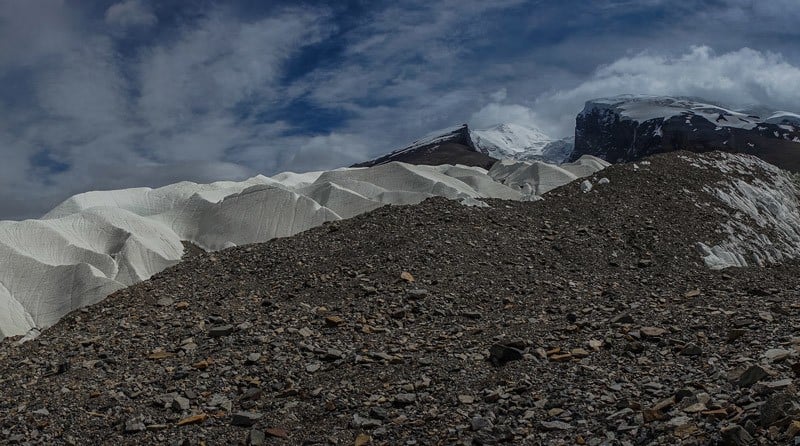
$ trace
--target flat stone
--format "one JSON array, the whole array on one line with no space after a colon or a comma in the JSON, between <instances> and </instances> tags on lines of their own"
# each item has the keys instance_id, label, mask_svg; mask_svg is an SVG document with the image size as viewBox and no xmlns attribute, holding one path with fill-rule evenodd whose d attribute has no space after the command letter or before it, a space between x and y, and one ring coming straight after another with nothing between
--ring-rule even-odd
<instances>
[{"instance_id":1,"label":"flat stone","mask_svg":"<svg viewBox=\"0 0 800 446\"><path fill-rule=\"evenodd\" d=\"M210 337L214 338L227 336L233 333L234 329L233 325L217 325L210 328L208 333Z\"/></svg>"},{"instance_id":2,"label":"flat stone","mask_svg":"<svg viewBox=\"0 0 800 446\"><path fill-rule=\"evenodd\" d=\"M406 294L408 298L413 300L425 298L429 293L427 290L423 289L414 289L412 290L407 290Z\"/></svg>"},{"instance_id":3,"label":"flat stone","mask_svg":"<svg viewBox=\"0 0 800 446\"><path fill-rule=\"evenodd\" d=\"M521 350L511 346L502 344L493 344L489 350L490 354L489 359L492 364L496 366L501 366L509 362L523 359L523 353Z\"/></svg>"},{"instance_id":4,"label":"flat stone","mask_svg":"<svg viewBox=\"0 0 800 446\"><path fill-rule=\"evenodd\" d=\"M566 422L558 421L543 421L539 423L543 429L548 431L565 430L571 430L572 426Z\"/></svg>"},{"instance_id":5,"label":"flat stone","mask_svg":"<svg viewBox=\"0 0 800 446\"><path fill-rule=\"evenodd\" d=\"M770 362L779 362L784 360L788 358L792 353L791 351L783 349L768 349L762 356Z\"/></svg>"},{"instance_id":6,"label":"flat stone","mask_svg":"<svg viewBox=\"0 0 800 446\"><path fill-rule=\"evenodd\" d=\"M159 299L158 299L156 303L156 305L161 307L165 307L173 305L174 301L172 298L167 297L163 297Z\"/></svg>"},{"instance_id":7,"label":"flat stone","mask_svg":"<svg viewBox=\"0 0 800 446\"><path fill-rule=\"evenodd\" d=\"M614 317L610 320L610 323L615 324L633 324L634 320L630 314L626 312L618 315Z\"/></svg>"},{"instance_id":8,"label":"flat stone","mask_svg":"<svg viewBox=\"0 0 800 446\"><path fill-rule=\"evenodd\" d=\"M689 343L681 350L680 354L684 356L697 356L702 355L703 352L701 348L697 345L693 343Z\"/></svg>"},{"instance_id":9,"label":"flat stone","mask_svg":"<svg viewBox=\"0 0 800 446\"><path fill-rule=\"evenodd\" d=\"M800 421L796 420L793 420L791 424L789 426L785 435L789 438L794 438L800 435Z\"/></svg>"},{"instance_id":10,"label":"flat stone","mask_svg":"<svg viewBox=\"0 0 800 446\"><path fill-rule=\"evenodd\" d=\"M657 338L662 336L668 333L668 330L662 328L656 327L651 327L642 327L639 332L645 337L653 338Z\"/></svg>"},{"instance_id":11,"label":"flat stone","mask_svg":"<svg viewBox=\"0 0 800 446\"><path fill-rule=\"evenodd\" d=\"M232 425L237 426L250 427L257 423L263 416L263 414L254 412L242 411L241 412L237 412L232 415L231 422Z\"/></svg>"},{"instance_id":12,"label":"flat stone","mask_svg":"<svg viewBox=\"0 0 800 446\"><path fill-rule=\"evenodd\" d=\"M792 385L793 381L790 377L785 379L784 379L768 382L764 384L769 388L774 389L778 389L787 387L791 385Z\"/></svg>"},{"instance_id":13,"label":"flat stone","mask_svg":"<svg viewBox=\"0 0 800 446\"><path fill-rule=\"evenodd\" d=\"M698 402L698 403L693 404L683 409L684 412L689 413L697 413L705 411L709 408L703 403Z\"/></svg>"},{"instance_id":14,"label":"flat stone","mask_svg":"<svg viewBox=\"0 0 800 446\"><path fill-rule=\"evenodd\" d=\"M343 324L344 323L344 319L336 315L326 316L325 321L326 325L330 327L337 327Z\"/></svg>"},{"instance_id":15,"label":"flat stone","mask_svg":"<svg viewBox=\"0 0 800 446\"><path fill-rule=\"evenodd\" d=\"M759 424L764 428L768 428L779 421L788 417L793 417L800 414L800 408L797 401L793 396L786 392L781 392L771 395L761 407L761 411L759 419Z\"/></svg>"},{"instance_id":16,"label":"flat stone","mask_svg":"<svg viewBox=\"0 0 800 446\"><path fill-rule=\"evenodd\" d=\"M124 431L126 433L134 433L141 432L146 430L146 426L140 418L136 417L128 420L125 422Z\"/></svg>"},{"instance_id":17,"label":"flat stone","mask_svg":"<svg viewBox=\"0 0 800 446\"><path fill-rule=\"evenodd\" d=\"M171 408L176 411L188 411L191 406L190 400L181 396L177 396L172 399Z\"/></svg>"},{"instance_id":18,"label":"flat stone","mask_svg":"<svg viewBox=\"0 0 800 446\"><path fill-rule=\"evenodd\" d=\"M230 411L232 408L232 403L226 396L219 394L214 394L208 401L208 405L214 407L227 411Z\"/></svg>"},{"instance_id":19,"label":"flat stone","mask_svg":"<svg viewBox=\"0 0 800 446\"><path fill-rule=\"evenodd\" d=\"M733 329L728 330L726 338L726 342L730 343L734 342L742 337L747 333L746 329L735 328Z\"/></svg>"},{"instance_id":20,"label":"flat stone","mask_svg":"<svg viewBox=\"0 0 800 446\"><path fill-rule=\"evenodd\" d=\"M575 348L570 350L570 354L574 357L579 358L584 358L589 356L590 354L588 351L582 348Z\"/></svg>"},{"instance_id":21,"label":"flat stone","mask_svg":"<svg viewBox=\"0 0 800 446\"><path fill-rule=\"evenodd\" d=\"M463 404L470 404L474 403L475 399L473 396L469 395L459 395L458 398L459 402Z\"/></svg>"},{"instance_id":22,"label":"flat stone","mask_svg":"<svg viewBox=\"0 0 800 446\"><path fill-rule=\"evenodd\" d=\"M248 434L246 444L250 446L263 446L266 442L266 436L264 432L260 430L256 429L251 429Z\"/></svg>"},{"instance_id":23,"label":"flat stone","mask_svg":"<svg viewBox=\"0 0 800 446\"><path fill-rule=\"evenodd\" d=\"M556 362L563 362L568 361L572 358L572 354L568 352L564 352L566 353L560 353L554 354L549 357L550 360Z\"/></svg>"},{"instance_id":24,"label":"flat stone","mask_svg":"<svg viewBox=\"0 0 800 446\"><path fill-rule=\"evenodd\" d=\"M720 434L721 436L721 444L725 446L746 446L751 444L755 441L753 438L742 426L734 424L721 430Z\"/></svg>"},{"instance_id":25,"label":"flat stone","mask_svg":"<svg viewBox=\"0 0 800 446\"><path fill-rule=\"evenodd\" d=\"M369 413L370 417L375 419L382 420L386 420L389 416L389 414L387 410L381 407L371 407Z\"/></svg>"},{"instance_id":26,"label":"flat stone","mask_svg":"<svg viewBox=\"0 0 800 446\"><path fill-rule=\"evenodd\" d=\"M470 423L472 431L478 431L492 428L492 423L487 418L477 416L472 418Z\"/></svg>"},{"instance_id":27,"label":"flat stone","mask_svg":"<svg viewBox=\"0 0 800 446\"><path fill-rule=\"evenodd\" d=\"M400 406L404 406L414 404L417 400L417 394L413 393L402 393L395 396L394 400L394 404Z\"/></svg>"},{"instance_id":28,"label":"flat stone","mask_svg":"<svg viewBox=\"0 0 800 446\"><path fill-rule=\"evenodd\" d=\"M748 387L765 378L770 375L759 365L753 365L744 371L738 378L737 383L740 387Z\"/></svg>"},{"instance_id":29,"label":"flat stone","mask_svg":"<svg viewBox=\"0 0 800 446\"><path fill-rule=\"evenodd\" d=\"M378 427L382 425L382 421L375 419L363 417L358 414L354 414L352 423L353 427L360 428L364 428L366 429Z\"/></svg>"}]
</instances>

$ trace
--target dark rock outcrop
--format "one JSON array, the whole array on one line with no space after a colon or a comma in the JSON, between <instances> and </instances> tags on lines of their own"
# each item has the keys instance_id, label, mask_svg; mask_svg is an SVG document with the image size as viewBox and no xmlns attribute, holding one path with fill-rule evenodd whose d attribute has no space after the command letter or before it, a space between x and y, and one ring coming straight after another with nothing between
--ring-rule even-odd
<instances>
[{"instance_id":1,"label":"dark rock outcrop","mask_svg":"<svg viewBox=\"0 0 800 446\"><path fill-rule=\"evenodd\" d=\"M767 118L735 112L720 107L685 99L627 95L613 98L589 101L576 119L575 148L570 158L574 160L585 154L596 156L611 162L629 162L652 154L682 150L697 152L720 151L752 154L787 170L800 171L800 125L792 114L781 115L777 114Z\"/></svg>"},{"instance_id":2,"label":"dark rock outcrop","mask_svg":"<svg viewBox=\"0 0 800 446\"><path fill-rule=\"evenodd\" d=\"M439 134L431 135L414 142L407 147L372 160L352 165L351 167L369 167L396 161L413 164L430 165L453 164L461 164L471 166L477 166L488 169L498 160L477 151L470 136L468 125L464 125L443 131Z\"/></svg>"}]
</instances>

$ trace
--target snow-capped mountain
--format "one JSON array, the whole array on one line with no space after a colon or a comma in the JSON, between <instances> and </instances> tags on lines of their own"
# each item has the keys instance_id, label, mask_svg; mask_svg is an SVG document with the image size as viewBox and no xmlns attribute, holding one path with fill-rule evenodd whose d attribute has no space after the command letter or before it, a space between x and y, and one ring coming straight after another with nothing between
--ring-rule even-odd
<instances>
[{"instance_id":1,"label":"snow-capped mountain","mask_svg":"<svg viewBox=\"0 0 800 446\"><path fill-rule=\"evenodd\" d=\"M481 130L471 130L470 135L476 149L496 159L514 159L521 154L541 154L545 146L553 140L539 129L526 127L511 123L507 123Z\"/></svg>"},{"instance_id":2,"label":"snow-capped mountain","mask_svg":"<svg viewBox=\"0 0 800 446\"><path fill-rule=\"evenodd\" d=\"M388 154L375 159L354 165L353 167L365 167L395 161L400 161L415 164L462 164L489 167L497 160L506 159L560 163L566 160L573 148L572 138L555 140L538 129L511 123L505 123L481 130L472 130L467 124L435 131L401 149L393 151Z\"/></svg>"},{"instance_id":3,"label":"snow-capped mountain","mask_svg":"<svg viewBox=\"0 0 800 446\"><path fill-rule=\"evenodd\" d=\"M210 251L293 235L330 221L349 218L388 204L402 205L415 204L434 196L449 198L470 205L486 206L482 199L531 200L556 187L605 168L608 164L593 157L587 157L572 164L557 166L543 163L507 162L492 169L449 165L427 166L394 162L367 168L346 168L323 172L283 173L272 177L258 176L245 181L202 184L183 182L155 189L142 188L84 193L71 197L38 220L0 221L0 338L31 333L50 326L72 310L98 302L115 291L143 280L181 260L185 241Z\"/></svg>"},{"instance_id":4,"label":"snow-capped mountain","mask_svg":"<svg viewBox=\"0 0 800 446\"><path fill-rule=\"evenodd\" d=\"M651 154L676 150L687 150L701 152L716 150L754 154L776 165L792 170L800 170L800 116L787 112L771 112L762 116L753 114L753 110L743 112L708 103L699 99L637 95L623 95L614 97L589 100L576 119L575 148L571 156L573 159L587 153L613 162L631 161Z\"/></svg>"}]
</instances>

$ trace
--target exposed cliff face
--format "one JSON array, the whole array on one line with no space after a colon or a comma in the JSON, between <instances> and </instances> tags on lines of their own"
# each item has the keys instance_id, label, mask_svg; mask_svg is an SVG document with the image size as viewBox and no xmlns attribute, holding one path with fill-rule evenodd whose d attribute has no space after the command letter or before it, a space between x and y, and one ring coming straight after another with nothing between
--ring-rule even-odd
<instances>
[{"instance_id":1,"label":"exposed cliff face","mask_svg":"<svg viewBox=\"0 0 800 446\"><path fill-rule=\"evenodd\" d=\"M596 156L612 162L632 161L651 154L681 150L704 152L716 150L753 154L769 162L789 170L800 171L800 120L791 113L777 112L765 118L732 111L721 107L690 100L662 97L640 96L621 96L613 98L589 101L576 119L575 149L570 159L575 159L585 154Z\"/></svg>"}]
</instances>

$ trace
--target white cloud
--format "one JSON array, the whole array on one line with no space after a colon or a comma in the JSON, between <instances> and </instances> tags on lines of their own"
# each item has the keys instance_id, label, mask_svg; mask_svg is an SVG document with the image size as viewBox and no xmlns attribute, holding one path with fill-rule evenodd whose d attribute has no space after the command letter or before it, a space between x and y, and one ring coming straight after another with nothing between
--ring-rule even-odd
<instances>
[{"instance_id":1,"label":"white cloud","mask_svg":"<svg viewBox=\"0 0 800 446\"><path fill-rule=\"evenodd\" d=\"M762 104L790 110L800 110L800 67L791 64L780 55L747 48L721 54L717 54L708 46L696 46L677 56L662 55L645 52L629 57L623 57L607 65L599 67L587 80L573 87L544 94L537 98L533 107L543 129L552 134L565 134L574 126L574 119L586 100L599 97L628 93L682 96L693 96L737 106Z\"/></svg>"},{"instance_id":2,"label":"white cloud","mask_svg":"<svg viewBox=\"0 0 800 446\"><path fill-rule=\"evenodd\" d=\"M118 26L123 28L136 27L150 27L156 25L158 20L155 14L151 11L147 5L143 4L141 0L127 0L122 2L114 4L107 9L105 15L105 22L110 25Z\"/></svg>"},{"instance_id":3,"label":"white cloud","mask_svg":"<svg viewBox=\"0 0 800 446\"><path fill-rule=\"evenodd\" d=\"M799 111L797 68L788 61L800 58L791 45L770 46L788 57L740 47L754 38L752 34L726 32L725 27L738 26L748 17L756 32L768 35L775 23L795 25L791 11L749 0L722 0L730 9L703 7L700 1L669 5L675 18L690 13L716 29L691 30L683 23L655 23L654 29L621 39L619 33L592 33L590 39L580 32L615 15L647 10L666 2L614 0L574 11L539 1L534 9L526 0L411 0L400 6L370 6L346 29L336 30L338 5L327 10L311 7L273 9L268 16L241 17L228 2L210 2L168 26L158 21L148 0L119 0L105 11L105 25L89 15L92 8L59 0L0 2L0 75L6 83L0 89L0 218L41 211L69 194L93 188L162 184L169 181L238 178L249 173L329 168L349 164L402 145L429 131L466 121L483 128L502 121L537 126L555 137L571 133L575 115L588 98L629 92L705 96L713 100L764 103ZM345 115L344 122L323 123L324 135L302 136L272 111L287 108L300 98L305 104ZM507 30L507 8L538 18L525 33L557 23L570 34L555 44L520 46L518 29ZM320 65L299 79L285 79L287 63L307 45L335 37L335 59L322 56ZM42 178L29 157L44 150L71 169ZM703 46L675 56L672 49L705 39L728 52L716 53ZM119 36L140 30L119 46ZM797 0L775 0L774 5L788 5ZM151 30L158 40L143 38ZM648 47L651 52L627 53ZM143 46L127 48L134 40Z\"/></svg>"},{"instance_id":4,"label":"white cloud","mask_svg":"<svg viewBox=\"0 0 800 446\"><path fill-rule=\"evenodd\" d=\"M31 50L16 57L7 56L15 48L0 42L0 67L27 73L18 82L29 91L0 90L0 109L5 119L0 120L0 149L5 161L0 166L0 218L35 216L73 193L97 188L155 186L182 180L209 181L223 179L239 179L259 172L268 174L279 166L291 168L293 158L283 154L307 142L297 137L289 145L281 134L288 126L282 122L265 122L241 115L236 108L240 102L251 102L260 110L283 106L292 99L280 86L285 61L305 45L318 41L331 30L324 22L326 11L282 10L265 19L245 22L221 9L208 11L207 17L175 28L175 39L157 43L123 59L116 51L113 37L87 31L62 3L46 4L56 10L0 6L0 21L9 18L36 23L38 13L55 27L39 36L23 26L8 28L0 25L0 36L6 42L31 41ZM36 165L31 156L46 149L53 158L70 165L68 170L49 173ZM129 1L110 8L105 18L130 24L139 8ZM326 151L324 146L304 148L302 166L335 162L325 153L313 155L315 150ZM260 154L247 160L246 167L236 164L247 151Z\"/></svg>"},{"instance_id":5,"label":"white cloud","mask_svg":"<svg viewBox=\"0 0 800 446\"><path fill-rule=\"evenodd\" d=\"M534 112L528 107L517 104L505 104L498 102L493 102L486 105L471 116L469 123L476 128L484 128L503 123L512 123L530 127L537 127L537 118Z\"/></svg>"},{"instance_id":6,"label":"white cloud","mask_svg":"<svg viewBox=\"0 0 800 446\"><path fill-rule=\"evenodd\" d=\"M507 98L507 88L503 87L490 95L491 99L496 102L501 102Z\"/></svg>"}]
</instances>

